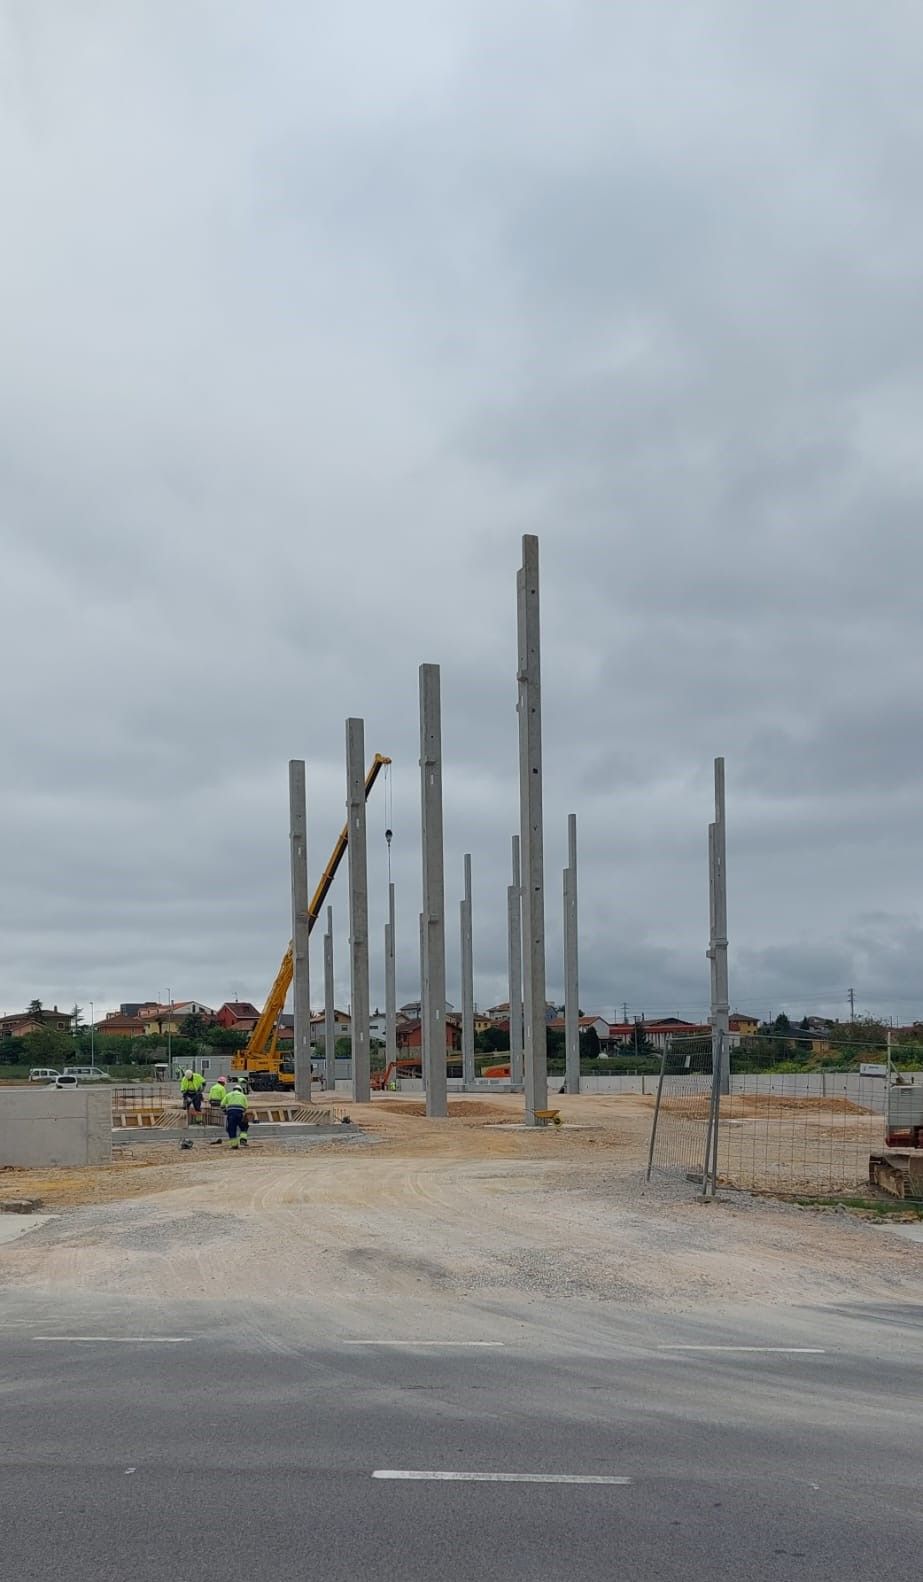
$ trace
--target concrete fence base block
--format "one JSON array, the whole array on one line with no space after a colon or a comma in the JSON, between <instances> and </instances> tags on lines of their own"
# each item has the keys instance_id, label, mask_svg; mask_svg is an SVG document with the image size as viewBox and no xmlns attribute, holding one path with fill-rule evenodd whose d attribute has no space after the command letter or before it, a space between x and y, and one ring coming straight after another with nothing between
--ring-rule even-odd
<instances>
[{"instance_id":1,"label":"concrete fence base block","mask_svg":"<svg viewBox=\"0 0 923 1582\"><path fill-rule=\"evenodd\" d=\"M7 1088L0 1097L0 1165L30 1168L46 1166L80 1166L104 1164L112 1159L112 1101L110 1092L87 1088L67 1089L41 1088L18 1091Z\"/></svg>"}]
</instances>

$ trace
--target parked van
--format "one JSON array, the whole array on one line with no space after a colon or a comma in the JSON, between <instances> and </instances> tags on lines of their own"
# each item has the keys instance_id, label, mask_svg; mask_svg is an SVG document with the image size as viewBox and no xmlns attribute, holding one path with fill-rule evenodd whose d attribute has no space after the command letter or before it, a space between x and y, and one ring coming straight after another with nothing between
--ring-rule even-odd
<instances>
[{"instance_id":1,"label":"parked van","mask_svg":"<svg viewBox=\"0 0 923 1582\"><path fill-rule=\"evenodd\" d=\"M34 1068L30 1071L28 1080L31 1082L39 1082L48 1083L53 1081L60 1076L61 1073L55 1069L49 1068Z\"/></svg>"},{"instance_id":2,"label":"parked van","mask_svg":"<svg viewBox=\"0 0 923 1582\"><path fill-rule=\"evenodd\" d=\"M76 1078L80 1081L112 1081L113 1079L105 1072L98 1067L74 1067L69 1069Z\"/></svg>"}]
</instances>

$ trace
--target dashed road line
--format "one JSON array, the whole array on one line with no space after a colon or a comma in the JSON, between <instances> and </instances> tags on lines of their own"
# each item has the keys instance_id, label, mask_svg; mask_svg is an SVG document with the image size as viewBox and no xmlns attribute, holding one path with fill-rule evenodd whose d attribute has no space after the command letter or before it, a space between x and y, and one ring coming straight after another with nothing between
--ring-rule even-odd
<instances>
[{"instance_id":1,"label":"dashed road line","mask_svg":"<svg viewBox=\"0 0 923 1582\"><path fill-rule=\"evenodd\" d=\"M537 1484L592 1485L630 1485L632 1480L628 1477L604 1475L459 1471L381 1469L372 1472L373 1479L392 1481L434 1481Z\"/></svg>"}]
</instances>

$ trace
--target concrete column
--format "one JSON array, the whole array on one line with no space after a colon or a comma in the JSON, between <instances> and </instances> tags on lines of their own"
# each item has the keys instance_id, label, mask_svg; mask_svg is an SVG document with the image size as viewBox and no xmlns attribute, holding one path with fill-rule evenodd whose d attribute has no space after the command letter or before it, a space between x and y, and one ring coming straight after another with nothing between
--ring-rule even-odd
<instances>
[{"instance_id":1,"label":"concrete column","mask_svg":"<svg viewBox=\"0 0 923 1582\"><path fill-rule=\"evenodd\" d=\"M426 929L424 913L419 914L420 953L420 1013L421 1035L421 1064L424 1093L428 1092L430 1084L430 1072L429 1049L424 1036L424 1031L427 1025L427 978L426 955Z\"/></svg>"},{"instance_id":2,"label":"concrete column","mask_svg":"<svg viewBox=\"0 0 923 1582\"><path fill-rule=\"evenodd\" d=\"M463 1086L467 1089L473 1087L476 1075L474 1039L473 933L472 908L471 856L467 853L464 857L464 898L460 905L461 941L462 1050Z\"/></svg>"},{"instance_id":3,"label":"concrete column","mask_svg":"<svg viewBox=\"0 0 923 1582\"><path fill-rule=\"evenodd\" d=\"M564 872L565 1040L565 1091L569 1094L579 1094L580 1068L579 1024L577 844L576 815L570 814L568 818L568 865Z\"/></svg>"},{"instance_id":4,"label":"concrete column","mask_svg":"<svg viewBox=\"0 0 923 1582\"><path fill-rule=\"evenodd\" d=\"M304 761L289 761L290 832L292 924L294 1039L294 1091L298 1098L309 1102L311 1097L311 1043L310 1020L309 941L305 766Z\"/></svg>"},{"instance_id":5,"label":"concrete column","mask_svg":"<svg viewBox=\"0 0 923 1582\"><path fill-rule=\"evenodd\" d=\"M723 756L714 760L715 794L714 851L714 924L715 1031L720 1035L721 1089L722 1095L730 1092L728 940L726 868L725 781L725 765Z\"/></svg>"},{"instance_id":6,"label":"concrete column","mask_svg":"<svg viewBox=\"0 0 923 1582\"><path fill-rule=\"evenodd\" d=\"M346 721L348 834L349 913L350 931L352 1098L357 1104L370 1102L368 898L365 780L364 721L352 718Z\"/></svg>"},{"instance_id":7,"label":"concrete column","mask_svg":"<svg viewBox=\"0 0 923 1582\"><path fill-rule=\"evenodd\" d=\"M420 743L424 933L424 983L425 1015L423 1029L424 1062L428 1064L426 1098L426 1115L440 1119L447 1115L446 1052L446 1000L444 872L440 674L439 665L423 664L419 671L420 697Z\"/></svg>"},{"instance_id":8,"label":"concrete column","mask_svg":"<svg viewBox=\"0 0 923 1582\"><path fill-rule=\"evenodd\" d=\"M393 883L389 883L389 920L385 927L385 979L386 1045L385 1054L386 1066L397 1060L396 1027L396 984L395 933L395 889Z\"/></svg>"},{"instance_id":9,"label":"concrete column","mask_svg":"<svg viewBox=\"0 0 923 1582\"><path fill-rule=\"evenodd\" d=\"M325 1086L327 1093L335 1093L335 1054L336 1032L334 1011L335 1007L333 918L332 907L327 908L327 929L324 939L325 1011Z\"/></svg>"},{"instance_id":10,"label":"concrete column","mask_svg":"<svg viewBox=\"0 0 923 1582\"><path fill-rule=\"evenodd\" d=\"M520 859L520 837L516 834L512 839L512 883L508 890L508 944L510 1077L512 1089L520 1091L523 1085L523 1018L522 949L522 901Z\"/></svg>"},{"instance_id":11,"label":"concrete column","mask_svg":"<svg viewBox=\"0 0 923 1582\"><path fill-rule=\"evenodd\" d=\"M518 700L520 763L520 825L522 868L523 916L524 1038L525 1116L527 1125L536 1125L536 1111L547 1109L547 1062L542 765L539 563L538 539L533 535L523 535L523 565L518 574Z\"/></svg>"}]
</instances>

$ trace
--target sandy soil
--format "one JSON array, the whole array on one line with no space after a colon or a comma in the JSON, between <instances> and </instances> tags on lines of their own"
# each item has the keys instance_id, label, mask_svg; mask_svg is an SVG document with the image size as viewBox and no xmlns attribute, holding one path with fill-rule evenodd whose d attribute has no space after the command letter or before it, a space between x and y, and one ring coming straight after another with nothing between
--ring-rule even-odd
<instances>
[{"instance_id":1,"label":"sandy soil","mask_svg":"<svg viewBox=\"0 0 923 1582\"><path fill-rule=\"evenodd\" d=\"M684 1178L643 1184L651 1101L640 1097L555 1098L566 1124L557 1130L514 1130L522 1100L495 1096L457 1101L449 1122L427 1122L415 1102L389 1098L350 1110L363 1135L292 1154L256 1142L248 1154L152 1148L101 1171L0 1172L0 1197L37 1196L58 1218L0 1252L0 1289L107 1290L130 1297L226 1298L229 1236L234 1236L236 1290L265 1302L304 1301L317 1308L397 1314L422 1301L442 1307L457 1322L466 1297L503 1304L505 1298L574 1298L682 1311L717 1300L795 1303L843 1300L923 1299L922 1249L843 1214L821 1214L736 1193L704 1206Z\"/></svg>"}]
</instances>

